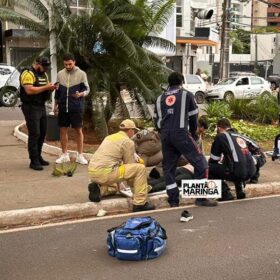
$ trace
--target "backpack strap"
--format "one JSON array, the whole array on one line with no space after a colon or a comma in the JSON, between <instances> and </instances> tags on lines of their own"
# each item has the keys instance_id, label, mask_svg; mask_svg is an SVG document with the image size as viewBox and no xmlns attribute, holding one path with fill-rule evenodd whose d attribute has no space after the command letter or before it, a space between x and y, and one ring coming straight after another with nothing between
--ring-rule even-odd
<instances>
[{"instance_id":1,"label":"backpack strap","mask_svg":"<svg viewBox=\"0 0 280 280\"><path fill-rule=\"evenodd\" d=\"M232 154L234 162L239 162L239 161L235 147L235 146L232 139L231 135L227 132L224 132L224 133L226 136L229 143L229 144Z\"/></svg>"}]
</instances>

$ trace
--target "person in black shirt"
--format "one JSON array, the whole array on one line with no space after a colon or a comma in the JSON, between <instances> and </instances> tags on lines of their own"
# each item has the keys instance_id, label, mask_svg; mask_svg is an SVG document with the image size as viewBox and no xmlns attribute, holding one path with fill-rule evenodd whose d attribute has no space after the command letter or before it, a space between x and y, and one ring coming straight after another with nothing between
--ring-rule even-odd
<instances>
[{"instance_id":1,"label":"person in black shirt","mask_svg":"<svg viewBox=\"0 0 280 280\"><path fill-rule=\"evenodd\" d=\"M229 119L223 118L217 121L217 134L211 147L211 153L209 161L209 178L233 181L235 185L237 199L242 199L246 197L243 188L246 180L250 179L255 174L256 170L254 161L252 155L249 150L246 141L238 134L231 129L231 125ZM233 197L227 184L222 180L222 200L232 200Z\"/></svg>"},{"instance_id":2,"label":"person in black shirt","mask_svg":"<svg viewBox=\"0 0 280 280\"><path fill-rule=\"evenodd\" d=\"M41 155L43 143L46 135L46 114L45 103L50 97L51 92L57 87L55 85L49 82L46 72L51 64L47 57L38 57L31 67L22 71L20 77L20 98L22 103L21 107L24 115L28 132L28 149L30 161L30 168L37 171L43 170L43 165L49 165L49 163L43 159Z\"/></svg>"},{"instance_id":3,"label":"person in black shirt","mask_svg":"<svg viewBox=\"0 0 280 280\"><path fill-rule=\"evenodd\" d=\"M196 134L197 128L198 108L192 93L183 89L182 86L184 79L180 73L176 72L172 72L168 78L169 88L157 98L155 109L155 125L160 133L162 145L163 160L162 162L165 181L168 198L168 201L171 207L175 207L179 206L179 190L176 181L176 169L178 161L182 154L194 168L194 175L195 179L202 179L207 178L208 170L207 161L199 149L196 143L197 136ZM196 200L196 204L202 206L216 206L218 202L202 198Z\"/></svg>"}]
</instances>

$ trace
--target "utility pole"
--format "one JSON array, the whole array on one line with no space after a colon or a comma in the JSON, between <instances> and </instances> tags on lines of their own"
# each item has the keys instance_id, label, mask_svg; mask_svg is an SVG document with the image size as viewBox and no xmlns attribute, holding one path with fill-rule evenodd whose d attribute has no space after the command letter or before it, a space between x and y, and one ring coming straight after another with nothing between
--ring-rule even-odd
<instances>
[{"instance_id":1,"label":"utility pole","mask_svg":"<svg viewBox=\"0 0 280 280\"><path fill-rule=\"evenodd\" d=\"M258 37L256 32L255 34L255 58L254 71L256 75L257 75L261 74L259 73L258 62Z\"/></svg>"},{"instance_id":2,"label":"utility pole","mask_svg":"<svg viewBox=\"0 0 280 280\"><path fill-rule=\"evenodd\" d=\"M230 18L231 0L224 0L223 5L223 15L222 22L221 39L220 60L220 79L228 78L229 76L229 65L230 67L229 60L229 41L230 43L229 33L231 29L230 26Z\"/></svg>"}]
</instances>

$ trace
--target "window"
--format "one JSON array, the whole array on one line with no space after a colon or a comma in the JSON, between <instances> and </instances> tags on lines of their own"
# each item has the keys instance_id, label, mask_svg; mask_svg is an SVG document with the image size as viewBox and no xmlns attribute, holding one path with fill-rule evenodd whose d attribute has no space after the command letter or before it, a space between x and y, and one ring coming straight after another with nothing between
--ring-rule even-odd
<instances>
[{"instance_id":1,"label":"window","mask_svg":"<svg viewBox=\"0 0 280 280\"><path fill-rule=\"evenodd\" d=\"M212 46L207 46L206 49L206 53L208 54L212 54L213 53Z\"/></svg>"},{"instance_id":2,"label":"window","mask_svg":"<svg viewBox=\"0 0 280 280\"><path fill-rule=\"evenodd\" d=\"M0 67L0 75L10 75L11 73L11 71L9 69Z\"/></svg>"},{"instance_id":3,"label":"window","mask_svg":"<svg viewBox=\"0 0 280 280\"><path fill-rule=\"evenodd\" d=\"M263 82L260 78L256 77L251 77L251 83L252 85L263 84Z\"/></svg>"},{"instance_id":4,"label":"window","mask_svg":"<svg viewBox=\"0 0 280 280\"><path fill-rule=\"evenodd\" d=\"M249 85L249 79L247 78L243 78L239 80L236 84L238 86L245 85Z\"/></svg>"},{"instance_id":5,"label":"window","mask_svg":"<svg viewBox=\"0 0 280 280\"><path fill-rule=\"evenodd\" d=\"M193 75L186 75L185 78L185 82L188 84L201 84L201 82L199 78Z\"/></svg>"},{"instance_id":6,"label":"window","mask_svg":"<svg viewBox=\"0 0 280 280\"><path fill-rule=\"evenodd\" d=\"M182 11L182 0L177 0L176 3L176 27L183 27L182 18L183 18Z\"/></svg>"}]
</instances>

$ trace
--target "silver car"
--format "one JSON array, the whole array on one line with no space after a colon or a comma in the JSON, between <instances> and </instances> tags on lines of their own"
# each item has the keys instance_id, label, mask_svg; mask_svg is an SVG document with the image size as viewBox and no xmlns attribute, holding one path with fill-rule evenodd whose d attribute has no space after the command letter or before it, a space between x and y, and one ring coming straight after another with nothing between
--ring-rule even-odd
<instances>
[{"instance_id":1,"label":"silver car","mask_svg":"<svg viewBox=\"0 0 280 280\"><path fill-rule=\"evenodd\" d=\"M204 102L205 98L206 88L206 84L204 81L199 75L185 74L184 77L184 82L183 87L187 90L193 93L195 97L197 103L200 104Z\"/></svg>"},{"instance_id":2,"label":"silver car","mask_svg":"<svg viewBox=\"0 0 280 280\"><path fill-rule=\"evenodd\" d=\"M13 106L17 103L18 98L19 80L20 73L19 72L15 67L2 64L0 64L0 106L12 107Z\"/></svg>"},{"instance_id":3,"label":"silver car","mask_svg":"<svg viewBox=\"0 0 280 280\"><path fill-rule=\"evenodd\" d=\"M208 90L207 95L207 100L216 99L223 99L228 101L234 98L237 99L253 99L257 97L266 91L271 93L270 85L269 82L258 76L240 76L236 77L232 77L223 80Z\"/></svg>"}]
</instances>

